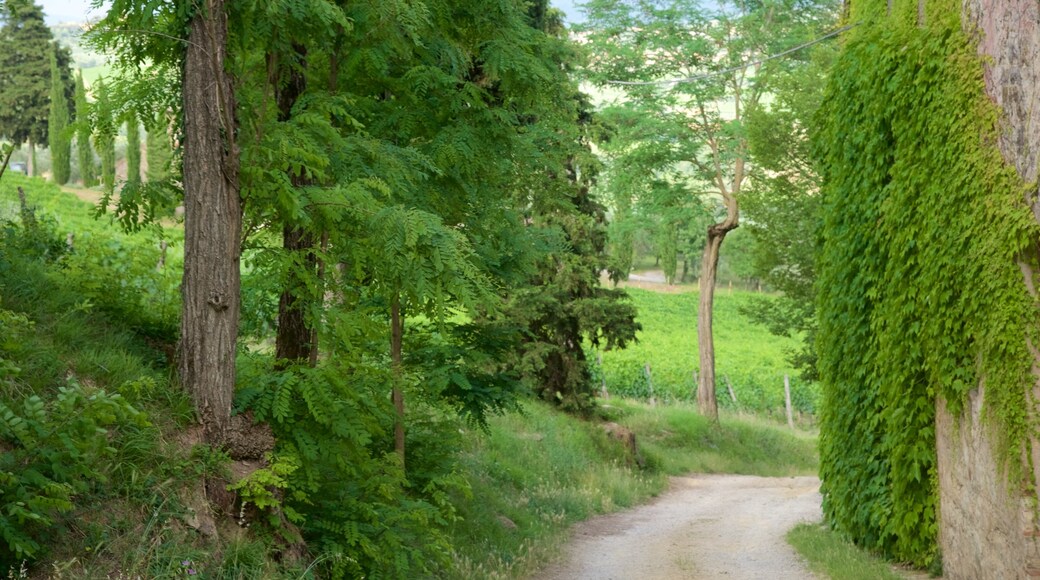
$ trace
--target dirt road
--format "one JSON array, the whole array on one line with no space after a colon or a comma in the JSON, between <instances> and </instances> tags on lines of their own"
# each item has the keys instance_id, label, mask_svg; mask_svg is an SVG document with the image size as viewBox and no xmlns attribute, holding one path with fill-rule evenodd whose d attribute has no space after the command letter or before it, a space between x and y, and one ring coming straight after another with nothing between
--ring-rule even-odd
<instances>
[{"instance_id":1,"label":"dirt road","mask_svg":"<svg viewBox=\"0 0 1040 580\"><path fill-rule=\"evenodd\" d=\"M698 475L673 479L671 489L650 504L590 520L575 527L573 538L559 562L534 577L538 580L588 579L603 580L739 579L756 580L804 579L813 577L783 536L799 522L821 520L819 481L816 477L771 478L727 475Z\"/></svg>"}]
</instances>

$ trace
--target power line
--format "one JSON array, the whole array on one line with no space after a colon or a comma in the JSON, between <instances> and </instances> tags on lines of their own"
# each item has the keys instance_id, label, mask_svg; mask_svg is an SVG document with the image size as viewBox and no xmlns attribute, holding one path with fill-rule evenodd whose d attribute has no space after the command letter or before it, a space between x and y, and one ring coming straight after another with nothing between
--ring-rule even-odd
<instances>
[{"instance_id":1,"label":"power line","mask_svg":"<svg viewBox=\"0 0 1040 580\"><path fill-rule=\"evenodd\" d=\"M727 69L690 77L657 81L631 81L609 80L605 82L609 84L635 86L669 85L694 82L741 70L751 66L760 65L768 61L782 57L819 43L845 32L861 23L857 22L836 29L820 37L764 58Z\"/></svg>"}]
</instances>

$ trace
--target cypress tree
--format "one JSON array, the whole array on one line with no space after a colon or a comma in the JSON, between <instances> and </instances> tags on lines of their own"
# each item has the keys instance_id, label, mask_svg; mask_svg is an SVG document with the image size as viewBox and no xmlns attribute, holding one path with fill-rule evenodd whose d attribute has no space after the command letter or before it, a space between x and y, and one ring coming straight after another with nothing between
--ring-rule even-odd
<instances>
[{"instance_id":1,"label":"cypress tree","mask_svg":"<svg viewBox=\"0 0 1040 580\"><path fill-rule=\"evenodd\" d=\"M126 123L127 129L127 183L139 183L141 180L141 151L140 124L135 114L131 113L127 117Z\"/></svg>"},{"instance_id":2,"label":"cypress tree","mask_svg":"<svg viewBox=\"0 0 1040 580\"><path fill-rule=\"evenodd\" d=\"M89 108L82 71L79 71L76 77L75 93L76 133L77 157L81 179L84 187L92 187L96 181L96 174L94 162L94 154L90 143L91 129L88 119L89 115Z\"/></svg>"},{"instance_id":3,"label":"cypress tree","mask_svg":"<svg viewBox=\"0 0 1040 580\"><path fill-rule=\"evenodd\" d=\"M66 95L65 84L62 80L58 64L57 53L59 49L56 44L50 55L51 88L50 93L50 114L48 120L49 145L52 161L52 175L55 182L62 185L69 181L71 170L71 139L68 132L69 118L69 100Z\"/></svg>"},{"instance_id":4,"label":"cypress tree","mask_svg":"<svg viewBox=\"0 0 1040 580\"><path fill-rule=\"evenodd\" d=\"M50 43L53 37L44 22L42 9L30 0L10 0L0 5L0 15L3 25L0 29L0 132L18 146L26 142L39 143L46 139L48 108L48 84Z\"/></svg>"},{"instance_id":5,"label":"cypress tree","mask_svg":"<svg viewBox=\"0 0 1040 580\"><path fill-rule=\"evenodd\" d=\"M94 146L101 158L101 184L106 191L113 191L115 184L115 164L116 160L115 147L116 126L113 117L112 108L107 88L102 79L98 79L94 87L95 99L94 110L95 114L94 137Z\"/></svg>"},{"instance_id":6,"label":"cypress tree","mask_svg":"<svg viewBox=\"0 0 1040 580\"><path fill-rule=\"evenodd\" d=\"M0 132L16 146L28 142L32 150L36 144L48 142L49 97L51 76L50 57L54 54L66 99L72 92L72 82L69 70L71 55L69 50L52 45L53 36L44 21L42 8L31 0L8 0L0 3L0 90Z\"/></svg>"},{"instance_id":7,"label":"cypress tree","mask_svg":"<svg viewBox=\"0 0 1040 580\"><path fill-rule=\"evenodd\" d=\"M145 144L145 156L147 160L147 166L144 177L147 182L155 182L167 179L170 175L170 164L173 157L173 152L168 133L169 126L165 115L159 115L157 120L149 122L146 127Z\"/></svg>"}]
</instances>

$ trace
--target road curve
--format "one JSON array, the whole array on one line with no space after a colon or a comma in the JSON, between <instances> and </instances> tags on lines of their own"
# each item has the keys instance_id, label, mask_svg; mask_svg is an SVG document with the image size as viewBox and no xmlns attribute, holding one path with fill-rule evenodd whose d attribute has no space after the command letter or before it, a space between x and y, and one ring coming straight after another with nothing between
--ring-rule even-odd
<instances>
[{"instance_id":1,"label":"road curve","mask_svg":"<svg viewBox=\"0 0 1040 580\"><path fill-rule=\"evenodd\" d=\"M794 477L774 478L732 475L693 475L672 478L670 490L648 504L618 513L597 517L574 526L572 539L559 560L534 576L532 580L666 580L693 579L800 580L814 577L785 539L786 533L798 523L821 520L819 481L816 477Z\"/></svg>"}]
</instances>

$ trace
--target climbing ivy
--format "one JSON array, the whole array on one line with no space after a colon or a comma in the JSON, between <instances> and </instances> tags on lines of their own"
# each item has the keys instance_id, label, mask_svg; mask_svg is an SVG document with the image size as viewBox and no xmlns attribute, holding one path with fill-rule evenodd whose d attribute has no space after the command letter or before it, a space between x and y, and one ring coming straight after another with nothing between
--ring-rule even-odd
<instances>
[{"instance_id":1,"label":"climbing ivy","mask_svg":"<svg viewBox=\"0 0 1040 580\"><path fill-rule=\"evenodd\" d=\"M985 97L982 64L970 39L961 29L960 5L945 1L928 2L923 23L918 22L917 1L897 1L887 16L884 3L852 7L851 21L860 23L849 36L834 71L817 122L814 150L823 176L823 238L819 265L820 367L824 396L821 412L821 472L825 514L833 526L862 545L915 565L930 566L938 560L935 408L940 397L958 416L971 390L985 382L985 416L998 440L1011 489L1023 474L1019 460L1027 440L1027 388L1031 381L1027 337L1036 342L1038 314L1016 261L1023 260L1040 231L1025 202L1026 187L998 151L999 111Z\"/></svg>"}]
</instances>

